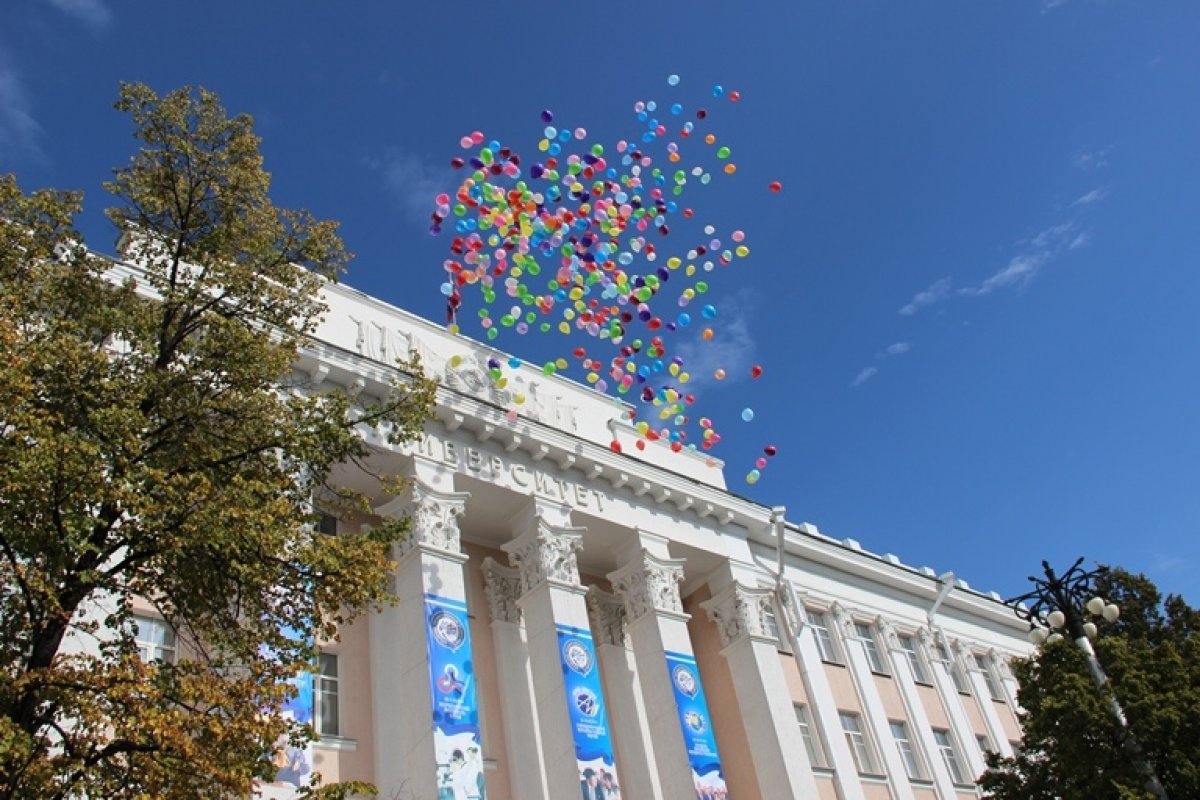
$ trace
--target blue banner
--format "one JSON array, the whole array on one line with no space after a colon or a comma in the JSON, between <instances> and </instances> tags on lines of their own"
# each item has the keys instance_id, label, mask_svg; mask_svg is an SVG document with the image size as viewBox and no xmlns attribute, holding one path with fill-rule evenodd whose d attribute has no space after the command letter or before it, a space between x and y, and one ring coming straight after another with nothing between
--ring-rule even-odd
<instances>
[{"instance_id":1,"label":"blue banner","mask_svg":"<svg viewBox=\"0 0 1200 800\"><path fill-rule=\"evenodd\" d=\"M485 800L483 760L468 619L465 602L428 594L425 598L427 643L429 655L438 792L436 800Z\"/></svg>"},{"instance_id":2,"label":"blue banner","mask_svg":"<svg viewBox=\"0 0 1200 800\"><path fill-rule=\"evenodd\" d=\"M687 654L666 652L666 660L672 683L677 710L699 800L726 800L728 793L705 695L694 656Z\"/></svg>"},{"instance_id":3,"label":"blue banner","mask_svg":"<svg viewBox=\"0 0 1200 800\"><path fill-rule=\"evenodd\" d=\"M608 727L600 675L597 665L594 645L590 631L565 625L557 625L557 632L565 689L569 710L583 800L613 800L620 796L613 747Z\"/></svg>"},{"instance_id":4,"label":"blue banner","mask_svg":"<svg viewBox=\"0 0 1200 800\"><path fill-rule=\"evenodd\" d=\"M313 752L311 743L302 748L293 745L284 735L275 744L271 757L272 764L275 769L274 779L269 783L254 781L254 796L263 800L292 800L302 788L310 786L313 772ZM280 711L284 717L303 725L314 725L314 677L311 671L300 671L289 680L294 694L284 702ZM290 627L281 631L289 639L298 640L301 634ZM262 653L269 658L272 651L264 647Z\"/></svg>"}]
</instances>

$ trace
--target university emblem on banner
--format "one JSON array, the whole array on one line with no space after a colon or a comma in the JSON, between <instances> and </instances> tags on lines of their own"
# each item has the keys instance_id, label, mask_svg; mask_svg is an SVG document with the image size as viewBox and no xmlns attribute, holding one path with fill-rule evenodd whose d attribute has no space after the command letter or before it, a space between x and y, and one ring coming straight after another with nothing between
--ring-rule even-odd
<instances>
[{"instance_id":1,"label":"university emblem on banner","mask_svg":"<svg viewBox=\"0 0 1200 800\"><path fill-rule=\"evenodd\" d=\"M576 639L569 639L563 644L562 651L565 664L573 671L584 676L590 673L593 667L593 659L589 648L582 642Z\"/></svg>"},{"instance_id":2,"label":"university emblem on banner","mask_svg":"<svg viewBox=\"0 0 1200 800\"><path fill-rule=\"evenodd\" d=\"M452 651L459 649L465 641L466 635L464 627L453 614L441 609L437 609L430 615L430 629L435 640L444 647Z\"/></svg>"},{"instance_id":3,"label":"university emblem on banner","mask_svg":"<svg viewBox=\"0 0 1200 800\"><path fill-rule=\"evenodd\" d=\"M695 675L690 669L683 665L676 665L673 670L673 681L680 692L687 697L692 698L696 696L698 689L698 683Z\"/></svg>"},{"instance_id":4,"label":"university emblem on banner","mask_svg":"<svg viewBox=\"0 0 1200 800\"><path fill-rule=\"evenodd\" d=\"M578 687L573 693L573 698L576 708L584 715L590 717L595 717L599 711L600 706L598 699L593 692L584 687Z\"/></svg>"}]
</instances>

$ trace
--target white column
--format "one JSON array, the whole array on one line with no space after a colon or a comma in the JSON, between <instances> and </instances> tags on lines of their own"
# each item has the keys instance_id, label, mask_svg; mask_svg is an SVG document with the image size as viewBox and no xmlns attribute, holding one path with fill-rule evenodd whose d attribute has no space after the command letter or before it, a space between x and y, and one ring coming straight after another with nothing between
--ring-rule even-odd
<instances>
[{"instance_id":1,"label":"white column","mask_svg":"<svg viewBox=\"0 0 1200 800\"><path fill-rule=\"evenodd\" d=\"M818 791L806 751L803 745L775 642L766 632L763 621L763 610L770 597L770 591L751 587L734 580L701 605L717 625L723 647L722 654L727 660L734 684L736 697L762 796L766 798L817 798Z\"/></svg>"},{"instance_id":2,"label":"white column","mask_svg":"<svg viewBox=\"0 0 1200 800\"><path fill-rule=\"evenodd\" d=\"M831 607L832 615L843 632L850 675L862 704L865 720L884 763L884 769L892 797L898 800L913 800L914 797L905 766L895 745L886 712L865 652L865 646L858 636L854 626L854 620L844 608L836 603Z\"/></svg>"},{"instance_id":3,"label":"white column","mask_svg":"<svg viewBox=\"0 0 1200 800\"><path fill-rule=\"evenodd\" d=\"M504 731L509 762L506 766L513 798L546 799L548 795L528 652L517 601L520 595L520 578L517 570L505 567L487 557L481 564L490 614L501 706L504 720Z\"/></svg>"},{"instance_id":4,"label":"white column","mask_svg":"<svg viewBox=\"0 0 1200 800\"><path fill-rule=\"evenodd\" d=\"M609 719L627 795L652 800L664 800L665 796L653 763L654 757L647 711L643 698L634 653L629 649L625 605L618 597L593 586L588 589L587 602L606 693L609 703Z\"/></svg>"},{"instance_id":5,"label":"white column","mask_svg":"<svg viewBox=\"0 0 1200 800\"><path fill-rule=\"evenodd\" d=\"M394 575L397 603L369 616L376 784L383 797L402 792L417 797L437 797L438 758L435 747L429 653L427 644L425 595L429 593L466 603L466 586L463 566L467 557L461 552L458 523L469 494L432 489L433 475L418 460L416 477L405 494L375 509L383 517L409 516L412 521L410 532L395 547L396 569Z\"/></svg>"},{"instance_id":6,"label":"white column","mask_svg":"<svg viewBox=\"0 0 1200 800\"><path fill-rule=\"evenodd\" d=\"M639 547L628 563L607 576L625 604L628 634L637 666L637 672L646 709L655 766L665 798L687 797L697 792L666 658L668 651L692 657L693 651L687 626L690 615L683 612L678 586L683 577L683 561L653 555L648 548ZM642 533L638 543L653 547L666 556L667 540Z\"/></svg>"},{"instance_id":7,"label":"white column","mask_svg":"<svg viewBox=\"0 0 1200 800\"><path fill-rule=\"evenodd\" d=\"M924 759L931 772L936 795L943 800L950 800L956 796L953 781L942 758L932 733L932 727L920 698L919 692L908 656L901 646L895 630L888 621L880 620L879 626L889 652L891 665L910 723L910 732L920 744Z\"/></svg>"},{"instance_id":8,"label":"white column","mask_svg":"<svg viewBox=\"0 0 1200 800\"><path fill-rule=\"evenodd\" d=\"M945 653L952 659L949 663L937 658L930 663L937 692L948 717L957 740L964 743L963 749L972 773L978 777L986 768L983 756L976 742L971 724L966 714L963 696L959 693L950 672L959 667L955 663L955 649L947 639L943 643L945 647Z\"/></svg>"},{"instance_id":9,"label":"white column","mask_svg":"<svg viewBox=\"0 0 1200 800\"><path fill-rule=\"evenodd\" d=\"M1012 757L1012 748L1008 742L1006 733L995 710L993 701L985 679L977 664L972 651L964 643L958 642L957 647L959 659L966 664L967 672L977 704L982 714L989 737L1000 753L1006 757Z\"/></svg>"},{"instance_id":10,"label":"white column","mask_svg":"<svg viewBox=\"0 0 1200 800\"><path fill-rule=\"evenodd\" d=\"M516 529L523 532L503 547L520 573L522 594L518 602L525 623L537 714L541 731L543 760L549 797L555 800L577 797L582 792L558 637L557 626L561 624L589 631L584 587L580 583L575 553L580 549L583 529L566 527L569 509L534 499L518 517ZM598 714L607 717L607 703L600 696Z\"/></svg>"}]
</instances>

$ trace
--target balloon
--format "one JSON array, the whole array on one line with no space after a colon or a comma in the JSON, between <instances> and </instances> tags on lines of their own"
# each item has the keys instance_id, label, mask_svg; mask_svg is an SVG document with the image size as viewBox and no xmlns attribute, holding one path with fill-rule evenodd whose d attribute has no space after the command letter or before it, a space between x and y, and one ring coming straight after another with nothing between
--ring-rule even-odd
<instances>
[{"instance_id":1,"label":"balloon","mask_svg":"<svg viewBox=\"0 0 1200 800\"><path fill-rule=\"evenodd\" d=\"M668 85L672 86L676 86L680 83L680 79L679 75L675 74L668 75L667 81Z\"/></svg>"},{"instance_id":2,"label":"balloon","mask_svg":"<svg viewBox=\"0 0 1200 800\"><path fill-rule=\"evenodd\" d=\"M777 452L777 448L773 445L768 445L764 447L764 452L767 456L771 457L775 456Z\"/></svg>"},{"instance_id":3,"label":"balloon","mask_svg":"<svg viewBox=\"0 0 1200 800\"><path fill-rule=\"evenodd\" d=\"M741 413L741 419L745 422L751 422L755 416L755 412L750 408L745 408Z\"/></svg>"},{"instance_id":4,"label":"balloon","mask_svg":"<svg viewBox=\"0 0 1200 800\"><path fill-rule=\"evenodd\" d=\"M763 372L763 368L759 365L755 364L751 369L751 377L756 379L760 377Z\"/></svg>"},{"instance_id":5,"label":"balloon","mask_svg":"<svg viewBox=\"0 0 1200 800\"><path fill-rule=\"evenodd\" d=\"M714 371L714 378L719 381L724 380L726 373L724 369L719 368Z\"/></svg>"},{"instance_id":6,"label":"balloon","mask_svg":"<svg viewBox=\"0 0 1200 800\"><path fill-rule=\"evenodd\" d=\"M779 193L782 189L782 183L779 181L772 181L769 185L769 190L774 193Z\"/></svg>"},{"instance_id":7,"label":"balloon","mask_svg":"<svg viewBox=\"0 0 1200 800\"><path fill-rule=\"evenodd\" d=\"M745 479L747 483L752 485L757 483L760 478L760 473L758 469L752 469L747 475Z\"/></svg>"}]
</instances>

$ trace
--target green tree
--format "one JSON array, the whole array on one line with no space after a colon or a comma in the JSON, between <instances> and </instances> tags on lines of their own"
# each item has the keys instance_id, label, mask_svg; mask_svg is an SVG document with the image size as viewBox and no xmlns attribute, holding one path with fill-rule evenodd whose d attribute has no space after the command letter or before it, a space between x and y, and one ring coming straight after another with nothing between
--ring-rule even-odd
<instances>
[{"instance_id":1,"label":"green tree","mask_svg":"<svg viewBox=\"0 0 1200 800\"><path fill-rule=\"evenodd\" d=\"M1096 593L1121 607L1121 617L1114 623L1099 622L1099 634L1093 645L1137 739L1171 799L1200 798L1200 613L1176 595L1165 599L1146 577L1115 569L1097 579ZM998 800L1098 800L1151 797L1122 745L1122 735L1088 673L1082 652L1067 639L1041 647L1035 657L1016 665L1024 737L1019 754L1010 760L993 755L981 782L986 797Z\"/></svg>"},{"instance_id":2,"label":"green tree","mask_svg":"<svg viewBox=\"0 0 1200 800\"><path fill-rule=\"evenodd\" d=\"M86 249L72 224L82 201L77 192L21 192L13 175L0 177L0 798L205 798L247 794L253 778L272 775L268 755L281 734L298 743L312 734L280 716L290 676L312 664L315 637L336 637L338 626L387 599L390 545L404 533L402 521L334 538L314 533L311 501L336 465L359 463L366 451L358 426L384 426L394 443L414 438L431 410L433 390L416 363L401 364L390 396L366 407L301 384L292 367L324 310L319 289L339 274L349 259L333 223L274 206L250 118L228 117L213 93L185 88L160 97L144 85L122 85L116 108L131 115L140 150L105 187L117 200L108 213L123 236L126 259L145 268L121 283L112 279L113 264ZM178 633L183 657L173 664L141 662L133 642L132 599L147 600ZM340 491L337 502L365 504L365 498Z\"/></svg>"}]
</instances>

